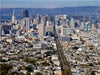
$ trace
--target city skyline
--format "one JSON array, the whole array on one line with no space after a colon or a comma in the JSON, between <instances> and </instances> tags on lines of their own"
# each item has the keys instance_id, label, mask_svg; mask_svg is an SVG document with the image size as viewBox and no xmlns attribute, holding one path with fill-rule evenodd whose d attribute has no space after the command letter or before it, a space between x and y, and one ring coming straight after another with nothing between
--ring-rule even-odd
<instances>
[{"instance_id":1,"label":"city skyline","mask_svg":"<svg viewBox=\"0 0 100 75\"><path fill-rule=\"evenodd\" d=\"M71 7L47 9L43 8L38 9L26 8L2 8L0 9L1 13L0 22L0 75L84 75L100 75L100 16L100 6L86 6L84 7Z\"/></svg>"},{"instance_id":2,"label":"city skyline","mask_svg":"<svg viewBox=\"0 0 100 75\"><path fill-rule=\"evenodd\" d=\"M22 1L18 0L2 0L0 1L1 5L0 8L57 8L68 7L72 7L85 6L100 6L100 1L98 0L87 0L89 1L85 0L84 1L78 0L54 0L56 1L50 0L47 1L45 0L40 1L42 0L20 0Z\"/></svg>"}]
</instances>

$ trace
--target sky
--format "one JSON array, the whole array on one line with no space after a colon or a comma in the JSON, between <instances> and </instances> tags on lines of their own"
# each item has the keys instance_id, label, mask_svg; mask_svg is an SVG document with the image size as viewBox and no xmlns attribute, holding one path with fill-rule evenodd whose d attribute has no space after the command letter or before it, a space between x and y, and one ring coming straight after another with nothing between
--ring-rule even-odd
<instances>
[{"instance_id":1,"label":"sky","mask_svg":"<svg viewBox=\"0 0 100 75\"><path fill-rule=\"evenodd\" d=\"M85 6L100 6L100 0L0 0L0 8L55 8L70 7Z\"/></svg>"}]
</instances>

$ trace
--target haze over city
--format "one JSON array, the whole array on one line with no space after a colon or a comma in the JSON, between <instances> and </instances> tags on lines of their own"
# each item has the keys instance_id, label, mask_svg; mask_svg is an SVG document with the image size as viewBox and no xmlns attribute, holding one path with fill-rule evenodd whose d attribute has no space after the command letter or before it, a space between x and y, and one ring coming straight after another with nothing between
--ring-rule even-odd
<instances>
[{"instance_id":1,"label":"haze over city","mask_svg":"<svg viewBox=\"0 0 100 75\"><path fill-rule=\"evenodd\" d=\"M1 0L1 6L0 7L3 8L55 8L68 7L84 6L100 6L100 0Z\"/></svg>"}]
</instances>

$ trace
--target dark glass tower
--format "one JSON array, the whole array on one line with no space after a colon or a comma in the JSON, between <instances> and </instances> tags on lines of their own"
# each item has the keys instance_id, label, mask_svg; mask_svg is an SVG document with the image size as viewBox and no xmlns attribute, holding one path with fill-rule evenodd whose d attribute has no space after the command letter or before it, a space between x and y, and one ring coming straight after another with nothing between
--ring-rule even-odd
<instances>
[{"instance_id":1,"label":"dark glass tower","mask_svg":"<svg viewBox=\"0 0 100 75\"><path fill-rule=\"evenodd\" d=\"M24 10L23 13L23 18L29 17L29 13L28 10Z\"/></svg>"}]
</instances>

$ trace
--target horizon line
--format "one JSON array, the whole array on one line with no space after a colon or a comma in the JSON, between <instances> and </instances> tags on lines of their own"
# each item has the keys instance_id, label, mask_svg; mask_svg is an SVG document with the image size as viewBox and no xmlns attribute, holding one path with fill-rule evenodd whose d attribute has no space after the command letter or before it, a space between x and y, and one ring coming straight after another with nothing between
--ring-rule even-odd
<instances>
[{"instance_id":1,"label":"horizon line","mask_svg":"<svg viewBox=\"0 0 100 75\"><path fill-rule=\"evenodd\" d=\"M29 7L25 7L27 9L50 9L63 8L69 8L82 7L100 7L100 6L68 6L66 7L56 7L52 8L54 7L50 8L43 7L41 8L35 8ZM6 8L7 7L3 8L1 6L0 9L13 9L20 8L24 9L24 7L10 7Z\"/></svg>"}]
</instances>

